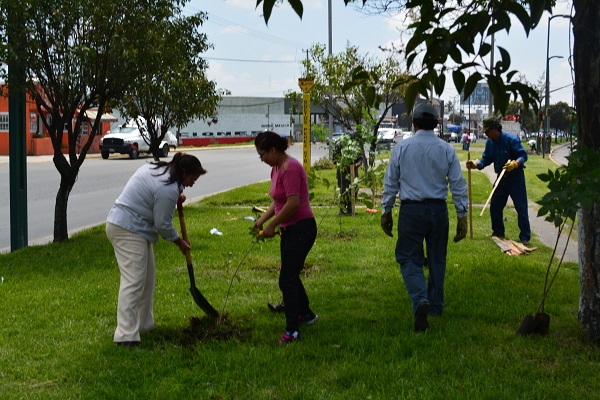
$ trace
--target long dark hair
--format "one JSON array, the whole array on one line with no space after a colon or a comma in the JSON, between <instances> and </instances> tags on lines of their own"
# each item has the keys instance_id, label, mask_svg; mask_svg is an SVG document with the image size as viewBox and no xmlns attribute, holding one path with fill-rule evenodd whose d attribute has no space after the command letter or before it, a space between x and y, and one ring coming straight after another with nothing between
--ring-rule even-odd
<instances>
[{"instance_id":1,"label":"long dark hair","mask_svg":"<svg viewBox=\"0 0 600 400\"><path fill-rule=\"evenodd\" d=\"M182 175L185 173L193 175L204 175L208 171L204 170L198 158L192 155L185 153L178 153L175 154L170 162L162 161L151 162L154 167L153 169L158 169L165 166L164 171L156 175L158 176L165 175L168 171L168 179L165 180L165 184L170 184L174 182L181 183Z\"/></svg>"},{"instance_id":2,"label":"long dark hair","mask_svg":"<svg viewBox=\"0 0 600 400\"><path fill-rule=\"evenodd\" d=\"M258 149L268 151L272 148L283 153L287 150L288 146L288 141L287 139L272 131L263 131L258 134L255 139L255 147Z\"/></svg>"}]
</instances>

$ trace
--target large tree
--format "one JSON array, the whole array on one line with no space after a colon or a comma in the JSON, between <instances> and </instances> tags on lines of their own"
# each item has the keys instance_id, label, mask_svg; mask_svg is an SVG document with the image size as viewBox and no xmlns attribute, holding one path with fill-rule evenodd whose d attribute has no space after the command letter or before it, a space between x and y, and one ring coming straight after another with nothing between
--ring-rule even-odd
<instances>
[{"instance_id":1,"label":"large tree","mask_svg":"<svg viewBox=\"0 0 600 400\"><path fill-rule=\"evenodd\" d=\"M466 96L470 94L478 81L486 80L494 97L494 108L504 113L512 96L514 101L520 98L526 109L532 104L540 104L534 88L514 80L517 71L510 70L510 53L499 46L500 59L490 66L486 60L492 50L490 39L493 34L500 31L509 31L514 20L521 25L527 34L537 26L544 13L553 11L555 0L452 0L358 0L356 4L374 4L383 5L386 11L409 10L417 15L411 27L413 34L406 47L406 55L409 65L420 64L423 68L407 91L407 103L411 105L418 92L422 93L432 88L438 93L443 92L446 82L446 73L450 74L458 92L464 92ZM585 155L589 149L596 155L600 152L600 135L597 131L600 121L600 26L600 0L573 0L573 55L578 142L578 151ZM599 188L597 184L586 189L595 195L594 201L582 202L578 212L578 237L581 286L579 320L588 337L600 343L600 204L598 200ZM270 17L275 0L257 0L257 7L262 4L264 17L267 22ZM302 17L302 0L287 0L298 15ZM586 163L589 175L598 175L599 165ZM464 74L468 71L474 71L468 79ZM343 0L347 5L354 0Z\"/></svg>"},{"instance_id":2,"label":"large tree","mask_svg":"<svg viewBox=\"0 0 600 400\"><path fill-rule=\"evenodd\" d=\"M565 102L558 102L549 106L548 116L549 120L548 122L550 130L559 130L565 132L570 129L571 121L571 114L572 116L571 107Z\"/></svg>"},{"instance_id":3,"label":"large tree","mask_svg":"<svg viewBox=\"0 0 600 400\"><path fill-rule=\"evenodd\" d=\"M178 0L147 0L143 2L125 2L118 0L106 0L101 2L89 0L2 0L2 14L9 8L24 19L24 41L17 42L10 48L4 47L0 48L17 57L25 68L28 94L34 98L39 114L48 118L41 118L52 141L54 151L53 162L61 177L54 210L54 242L68 240L67 209L69 195L77 179L80 168L99 130L102 113L121 99L143 68L138 62L144 55L139 53L153 37L150 33L157 22L181 13L182 2ZM81 136L81 124L88 121L87 112L90 108L98 108L98 114L88 135ZM63 153L63 145L66 140L66 154ZM7 31L4 25L0 30Z\"/></svg>"},{"instance_id":4,"label":"large tree","mask_svg":"<svg viewBox=\"0 0 600 400\"><path fill-rule=\"evenodd\" d=\"M146 122L148 135L144 138L156 160L162 155L159 146L169 128L185 126L192 119L204 119L215 114L220 97L215 89L216 83L206 78L207 62L200 57L210 47L206 35L199 30L206 19L206 13L199 13L192 16L175 16L154 22L152 29L147 32L149 40L145 42L135 55L140 68L125 96L121 100L119 107L123 116L140 121L141 116Z\"/></svg>"}]
</instances>

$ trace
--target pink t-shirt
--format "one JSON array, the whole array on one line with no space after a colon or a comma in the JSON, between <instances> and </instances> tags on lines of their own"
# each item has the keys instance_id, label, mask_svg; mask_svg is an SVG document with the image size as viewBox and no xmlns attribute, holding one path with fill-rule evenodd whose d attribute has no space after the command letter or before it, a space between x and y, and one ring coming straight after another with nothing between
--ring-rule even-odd
<instances>
[{"instance_id":1,"label":"pink t-shirt","mask_svg":"<svg viewBox=\"0 0 600 400\"><path fill-rule=\"evenodd\" d=\"M307 175L303 165L299 163L296 159L289 157L281 168L273 167L271 173L271 185L269 193L274 202L275 208L275 213L278 214L285 204L289 196L299 195L299 205L294 215L288 220L279 224L282 228L293 224L301 220L315 217L310 206Z\"/></svg>"}]
</instances>

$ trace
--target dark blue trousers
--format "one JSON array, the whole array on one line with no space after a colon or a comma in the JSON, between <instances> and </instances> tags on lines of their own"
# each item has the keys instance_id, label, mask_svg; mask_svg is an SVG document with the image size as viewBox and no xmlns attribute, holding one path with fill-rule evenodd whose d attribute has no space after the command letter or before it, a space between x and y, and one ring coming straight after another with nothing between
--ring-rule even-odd
<instances>
[{"instance_id":1,"label":"dark blue trousers","mask_svg":"<svg viewBox=\"0 0 600 400\"><path fill-rule=\"evenodd\" d=\"M447 204L401 204L398 224L398 237L395 253L408 294L411 298L413 312L416 312L421 303L429 303L430 314L442 315L444 305L444 285L446 266L447 247L449 231L448 213ZM429 273L426 283L423 267L425 255L423 246L425 242Z\"/></svg>"},{"instance_id":2,"label":"dark blue trousers","mask_svg":"<svg viewBox=\"0 0 600 400\"><path fill-rule=\"evenodd\" d=\"M524 171L519 168L513 172L505 174L499 183L492 197L490 204L490 212L492 228L493 233L498 236L505 236L505 230L503 212L509 196L511 197L518 216L518 226L520 230L519 237L521 241L529 241L531 237L531 232L528 214L528 205L525 180Z\"/></svg>"}]
</instances>

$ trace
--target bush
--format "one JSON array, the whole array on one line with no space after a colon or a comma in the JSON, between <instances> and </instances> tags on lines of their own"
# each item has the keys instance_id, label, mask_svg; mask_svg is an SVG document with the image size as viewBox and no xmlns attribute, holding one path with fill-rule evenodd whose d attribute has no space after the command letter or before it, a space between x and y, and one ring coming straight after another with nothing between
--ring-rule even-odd
<instances>
[{"instance_id":1,"label":"bush","mask_svg":"<svg viewBox=\"0 0 600 400\"><path fill-rule=\"evenodd\" d=\"M336 167L335 163L326 156L324 156L318 160L313 164L313 168L316 170L321 170L336 169Z\"/></svg>"}]
</instances>

